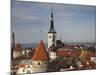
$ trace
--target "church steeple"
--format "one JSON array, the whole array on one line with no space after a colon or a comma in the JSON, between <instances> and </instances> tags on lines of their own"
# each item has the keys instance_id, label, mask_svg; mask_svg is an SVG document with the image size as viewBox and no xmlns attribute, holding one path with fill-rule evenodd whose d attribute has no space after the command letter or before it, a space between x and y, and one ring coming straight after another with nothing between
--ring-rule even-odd
<instances>
[{"instance_id":1,"label":"church steeple","mask_svg":"<svg viewBox=\"0 0 100 75\"><path fill-rule=\"evenodd\" d=\"M48 33L56 33L55 28L54 30L54 26L53 15L53 9L51 9L51 22L50 29Z\"/></svg>"},{"instance_id":2,"label":"church steeple","mask_svg":"<svg viewBox=\"0 0 100 75\"><path fill-rule=\"evenodd\" d=\"M48 33L48 48L49 48L54 45L56 48L56 32L54 28L54 24L53 15L53 11L51 7L51 18L50 29Z\"/></svg>"}]
</instances>

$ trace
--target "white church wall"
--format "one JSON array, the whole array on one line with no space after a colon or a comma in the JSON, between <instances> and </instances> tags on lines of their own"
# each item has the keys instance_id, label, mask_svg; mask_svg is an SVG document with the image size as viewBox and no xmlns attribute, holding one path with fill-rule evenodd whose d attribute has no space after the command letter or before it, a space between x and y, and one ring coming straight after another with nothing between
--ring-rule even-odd
<instances>
[{"instance_id":1,"label":"white church wall","mask_svg":"<svg viewBox=\"0 0 100 75\"><path fill-rule=\"evenodd\" d=\"M55 38L55 47L56 45L56 33L48 33L48 49L51 45L52 47L53 42L52 40L53 38L53 34Z\"/></svg>"}]
</instances>

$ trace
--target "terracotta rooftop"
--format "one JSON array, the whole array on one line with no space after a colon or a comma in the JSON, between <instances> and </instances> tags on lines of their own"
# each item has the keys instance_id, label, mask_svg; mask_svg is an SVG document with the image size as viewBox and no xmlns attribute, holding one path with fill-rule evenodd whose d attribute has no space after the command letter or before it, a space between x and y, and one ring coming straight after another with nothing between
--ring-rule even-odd
<instances>
[{"instance_id":1,"label":"terracotta rooftop","mask_svg":"<svg viewBox=\"0 0 100 75\"><path fill-rule=\"evenodd\" d=\"M22 45L18 43L17 43L15 47L15 50L19 50L17 51L22 50Z\"/></svg>"},{"instance_id":2,"label":"terracotta rooftop","mask_svg":"<svg viewBox=\"0 0 100 75\"><path fill-rule=\"evenodd\" d=\"M34 61L48 61L49 59L49 57L44 45L43 41L41 40L40 44L38 46L34 55L32 59Z\"/></svg>"},{"instance_id":3,"label":"terracotta rooftop","mask_svg":"<svg viewBox=\"0 0 100 75\"><path fill-rule=\"evenodd\" d=\"M21 68L25 68L26 64L22 64L18 66Z\"/></svg>"},{"instance_id":4,"label":"terracotta rooftop","mask_svg":"<svg viewBox=\"0 0 100 75\"><path fill-rule=\"evenodd\" d=\"M57 56L68 57L73 56L72 51L62 49L62 50L57 51Z\"/></svg>"}]
</instances>

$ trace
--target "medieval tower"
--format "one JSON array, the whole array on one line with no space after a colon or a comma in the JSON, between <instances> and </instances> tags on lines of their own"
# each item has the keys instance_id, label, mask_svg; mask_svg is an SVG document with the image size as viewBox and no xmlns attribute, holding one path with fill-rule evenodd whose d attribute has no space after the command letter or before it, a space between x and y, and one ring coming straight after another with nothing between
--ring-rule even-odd
<instances>
[{"instance_id":1,"label":"medieval tower","mask_svg":"<svg viewBox=\"0 0 100 75\"><path fill-rule=\"evenodd\" d=\"M34 73L43 72L47 72L48 68L47 70L48 65L49 57L43 42L41 39L41 41L37 48L36 47L36 51L32 59L32 72Z\"/></svg>"}]
</instances>

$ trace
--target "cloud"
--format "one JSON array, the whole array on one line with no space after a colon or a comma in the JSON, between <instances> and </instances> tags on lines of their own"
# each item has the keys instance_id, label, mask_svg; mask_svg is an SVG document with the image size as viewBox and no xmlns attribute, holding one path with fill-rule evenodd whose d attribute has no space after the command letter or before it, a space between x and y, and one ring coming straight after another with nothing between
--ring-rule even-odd
<instances>
[{"instance_id":1,"label":"cloud","mask_svg":"<svg viewBox=\"0 0 100 75\"><path fill-rule=\"evenodd\" d=\"M50 27L50 22L51 6L53 9L54 18L55 30L57 31L57 35L62 37L65 42L65 40L74 41L90 41L90 42L95 40L95 20L96 18L95 13L96 15L95 9L96 11L95 6L85 6L65 4L53 4L47 3L29 2L23 2L15 1L17 2L12 2L12 7L11 5L12 10L11 13L12 11L11 17L12 21L11 24L12 22L11 28L12 26L12 32L14 31L16 34L17 38L16 40L20 42L25 42L25 43L29 42L33 42L33 38L34 38L34 42L38 42L40 39L40 30L44 31L43 32L43 37L45 38L45 42L47 42L47 34Z\"/></svg>"}]
</instances>

